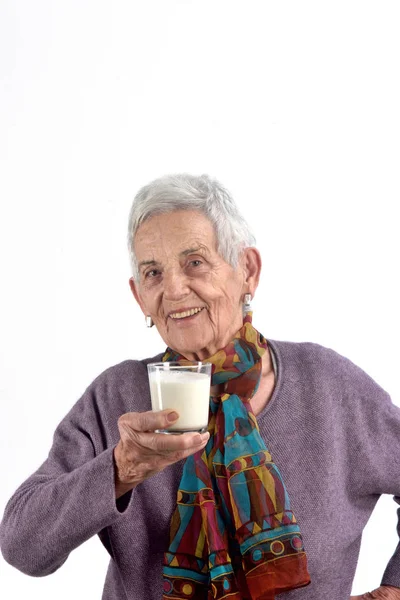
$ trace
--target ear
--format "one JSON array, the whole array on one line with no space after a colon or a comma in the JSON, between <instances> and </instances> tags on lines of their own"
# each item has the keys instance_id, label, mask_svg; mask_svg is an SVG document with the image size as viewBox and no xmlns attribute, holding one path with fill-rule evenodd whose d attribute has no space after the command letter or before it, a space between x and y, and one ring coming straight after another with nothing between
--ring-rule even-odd
<instances>
[{"instance_id":1,"label":"ear","mask_svg":"<svg viewBox=\"0 0 400 600\"><path fill-rule=\"evenodd\" d=\"M244 272L243 293L250 293L253 298L259 283L260 275L262 266L262 262L260 253L255 247L248 247L243 250L241 257L241 261Z\"/></svg>"},{"instance_id":2,"label":"ear","mask_svg":"<svg viewBox=\"0 0 400 600\"><path fill-rule=\"evenodd\" d=\"M132 293L136 301L139 305L145 317L148 313L145 309L145 307L139 292L137 284L132 276L129 280L129 285Z\"/></svg>"}]
</instances>

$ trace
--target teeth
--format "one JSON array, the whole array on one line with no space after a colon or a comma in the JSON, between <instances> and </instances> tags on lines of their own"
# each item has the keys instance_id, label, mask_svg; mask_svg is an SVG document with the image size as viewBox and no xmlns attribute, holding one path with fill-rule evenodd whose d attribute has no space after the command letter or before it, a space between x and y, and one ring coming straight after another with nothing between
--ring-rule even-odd
<instances>
[{"instance_id":1,"label":"teeth","mask_svg":"<svg viewBox=\"0 0 400 600\"><path fill-rule=\"evenodd\" d=\"M204 308L194 308L184 312L179 312L171 314L170 315L171 318L175 319L182 318L186 317L191 316L201 311Z\"/></svg>"}]
</instances>

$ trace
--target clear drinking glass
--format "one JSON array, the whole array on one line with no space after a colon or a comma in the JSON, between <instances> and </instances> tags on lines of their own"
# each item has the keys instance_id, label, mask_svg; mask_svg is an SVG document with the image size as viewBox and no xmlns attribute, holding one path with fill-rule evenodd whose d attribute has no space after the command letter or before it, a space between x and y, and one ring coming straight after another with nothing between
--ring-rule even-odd
<instances>
[{"instance_id":1,"label":"clear drinking glass","mask_svg":"<svg viewBox=\"0 0 400 600\"><path fill-rule=\"evenodd\" d=\"M187 432L203 432L207 430L209 411L211 376L212 364L208 363L185 361L184 363L168 362L151 363L147 364L149 380L152 408L154 412L166 409L174 409L179 415L178 420L166 429L157 430L158 433L170 433L179 434Z\"/></svg>"}]
</instances>

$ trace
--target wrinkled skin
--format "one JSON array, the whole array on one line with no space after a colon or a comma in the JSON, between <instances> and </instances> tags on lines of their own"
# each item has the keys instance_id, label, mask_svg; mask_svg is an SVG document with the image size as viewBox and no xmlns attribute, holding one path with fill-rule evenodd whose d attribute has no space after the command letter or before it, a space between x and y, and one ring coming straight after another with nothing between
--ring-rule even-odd
<instances>
[{"instance_id":1,"label":"wrinkled skin","mask_svg":"<svg viewBox=\"0 0 400 600\"><path fill-rule=\"evenodd\" d=\"M350 600L400 600L400 588L391 586L380 586L380 587L370 592L367 592L361 595L353 596L350 597Z\"/></svg>"},{"instance_id":2,"label":"wrinkled skin","mask_svg":"<svg viewBox=\"0 0 400 600\"><path fill-rule=\"evenodd\" d=\"M151 217L139 227L134 242L137 261L141 264L139 281L129 280L131 290L143 313L151 317L165 343L191 360L201 360L223 348L241 326L243 297L245 293L255 294L258 285L261 268L261 257L255 248L245 249L235 270L218 255L214 229L206 217L197 211L176 211ZM147 478L171 464L204 448L209 434L185 434L181 436L164 436L152 433L154 429L166 427L168 411L158 413L129 413L120 417L118 424L121 438L114 452L116 471L116 494L117 498ZM382 586L373 591L357 596L351 596L349 600L400 600L400 587ZM204 308L193 321L187 322L171 319L170 313L188 308L200 307Z\"/></svg>"},{"instance_id":3,"label":"wrinkled skin","mask_svg":"<svg viewBox=\"0 0 400 600\"><path fill-rule=\"evenodd\" d=\"M151 316L164 342L190 360L201 360L224 347L242 325L243 319L242 311L244 294L250 293L253 297L258 284L261 267L261 258L256 248L247 248L242 253L237 268L233 268L219 255L213 226L205 216L196 211L176 211L151 217L139 227L134 242L137 259L140 266L140 277L138 283L130 278L129 284L132 292L144 314ZM120 439L114 451L116 499L148 478L172 464L201 450L207 442L209 434L187 433L178 436L153 433L155 429L162 429L171 424L167 419L169 411L162 412L130 413L121 416L118 422ZM191 319L179 318L188 309L203 309Z\"/></svg>"},{"instance_id":4,"label":"wrinkled skin","mask_svg":"<svg viewBox=\"0 0 400 600\"><path fill-rule=\"evenodd\" d=\"M140 483L170 465L204 448L209 438L209 433L186 433L180 436L156 434L153 430L165 428L176 420L177 414L170 410L158 411L160 412L127 413L121 416L118 421L120 439L114 451L116 499L120 497Z\"/></svg>"},{"instance_id":5,"label":"wrinkled skin","mask_svg":"<svg viewBox=\"0 0 400 600\"><path fill-rule=\"evenodd\" d=\"M196 211L175 211L170 213L153 216L140 226L135 236L134 245L140 275L138 283L130 278L131 290L144 314L151 316L164 342L189 360L201 360L214 354L229 342L243 324L243 296L249 292L253 298L257 287L261 268L261 259L257 248L247 248L241 253L238 267L234 268L225 261L217 251L217 242L213 226L204 215ZM188 308L202 308L201 312L191 319L173 319L170 314L179 313Z\"/></svg>"}]
</instances>

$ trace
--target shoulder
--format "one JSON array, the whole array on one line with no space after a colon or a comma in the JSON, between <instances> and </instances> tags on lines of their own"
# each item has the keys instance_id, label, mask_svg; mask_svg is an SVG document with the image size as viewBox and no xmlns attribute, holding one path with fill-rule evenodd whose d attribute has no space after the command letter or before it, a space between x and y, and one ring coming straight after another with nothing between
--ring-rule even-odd
<instances>
[{"instance_id":1,"label":"shoulder","mask_svg":"<svg viewBox=\"0 0 400 600\"><path fill-rule=\"evenodd\" d=\"M162 353L150 358L140 359L128 359L109 367L100 373L93 381L91 385L93 386L102 385L120 386L131 381L133 377L136 382L140 382L142 379L147 380L147 364L151 362L156 362L161 360L163 354Z\"/></svg>"},{"instance_id":2,"label":"shoulder","mask_svg":"<svg viewBox=\"0 0 400 600\"><path fill-rule=\"evenodd\" d=\"M87 387L82 395L72 408L72 413L87 415L88 420L94 421L94 417L103 422L113 421L119 416L127 412L137 412L150 410L151 406L149 392L147 369L147 363L161 361L162 353L153 357L139 360L129 359L108 367L95 377Z\"/></svg>"},{"instance_id":3,"label":"shoulder","mask_svg":"<svg viewBox=\"0 0 400 600\"><path fill-rule=\"evenodd\" d=\"M162 353L152 357L138 360L129 359L116 364L109 367L99 374L92 382L89 387L99 398L110 397L112 394L114 402L119 397L123 399L140 397L148 394L148 383L147 364L151 362L157 362L161 360L163 354Z\"/></svg>"},{"instance_id":4,"label":"shoulder","mask_svg":"<svg viewBox=\"0 0 400 600\"><path fill-rule=\"evenodd\" d=\"M270 345L287 368L294 368L299 367L323 370L330 372L341 371L351 366L353 363L347 358L331 348L312 342L296 342L269 340Z\"/></svg>"},{"instance_id":5,"label":"shoulder","mask_svg":"<svg viewBox=\"0 0 400 600\"><path fill-rule=\"evenodd\" d=\"M161 360L162 354L153 357L140 360L126 360L109 367L96 376L84 391L59 424L57 429L64 437L70 434L62 433L74 430L86 432L91 439L98 453L118 441L118 433L117 420L123 414L129 412L140 412L151 410L151 405L147 372L147 363Z\"/></svg>"},{"instance_id":6,"label":"shoulder","mask_svg":"<svg viewBox=\"0 0 400 600\"><path fill-rule=\"evenodd\" d=\"M342 393L356 393L362 396L388 396L387 392L365 371L348 357L334 349L312 342L292 342L271 340L271 344L281 360L285 374L289 377L300 377L304 380L319 380L320 385L329 384L341 389Z\"/></svg>"}]
</instances>

